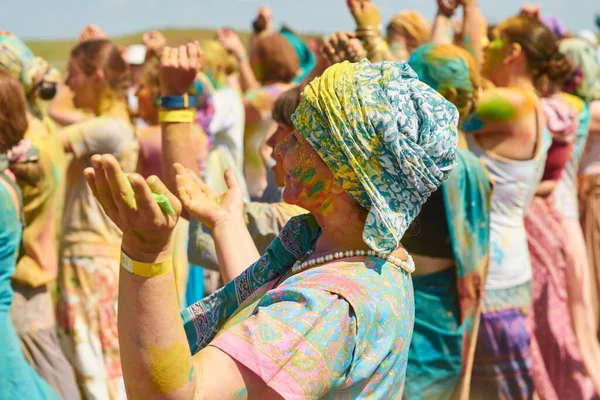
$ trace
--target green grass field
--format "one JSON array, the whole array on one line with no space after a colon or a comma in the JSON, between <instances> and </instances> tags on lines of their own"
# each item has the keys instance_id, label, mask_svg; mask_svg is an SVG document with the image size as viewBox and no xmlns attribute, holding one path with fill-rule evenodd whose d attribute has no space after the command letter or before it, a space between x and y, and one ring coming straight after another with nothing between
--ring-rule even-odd
<instances>
[{"instance_id":1,"label":"green grass field","mask_svg":"<svg viewBox=\"0 0 600 400\"><path fill-rule=\"evenodd\" d=\"M65 70L68 57L71 50L77 43L77 39L67 40L32 40L26 41L28 45L35 54L45 59L61 71ZM169 45L179 45L192 40L200 40L213 39L216 31L208 29L164 29L160 30L167 39ZM110 38L116 43L122 45L141 44L143 32ZM247 40L249 32L239 32L242 39ZM306 35L300 35L304 37L309 37Z\"/></svg>"}]
</instances>

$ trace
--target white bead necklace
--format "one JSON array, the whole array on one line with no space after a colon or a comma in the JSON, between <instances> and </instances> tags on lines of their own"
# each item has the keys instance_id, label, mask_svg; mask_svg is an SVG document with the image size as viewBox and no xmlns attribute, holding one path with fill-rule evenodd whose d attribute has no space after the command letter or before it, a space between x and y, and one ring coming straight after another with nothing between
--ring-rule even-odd
<instances>
[{"instance_id":1,"label":"white bead necklace","mask_svg":"<svg viewBox=\"0 0 600 400\"><path fill-rule=\"evenodd\" d=\"M306 261L302 262L301 259L297 261L292 268L292 271L295 275L310 267L312 267L336 260L355 257L360 257L367 256L374 257L385 260L411 274L415 271L415 265L411 256L409 254L406 261L400 259L390 254L389 255L371 250L367 251L363 250L338 252ZM305 259L312 255L313 251L309 251L304 258Z\"/></svg>"}]
</instances>

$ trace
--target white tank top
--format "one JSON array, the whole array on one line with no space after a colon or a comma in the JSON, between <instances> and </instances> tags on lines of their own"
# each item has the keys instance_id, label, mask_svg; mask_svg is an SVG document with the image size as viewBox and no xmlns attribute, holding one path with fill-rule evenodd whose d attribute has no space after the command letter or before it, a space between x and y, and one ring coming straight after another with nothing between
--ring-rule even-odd
<instances>
[{"instance_id":1,"label":"white tank top","mask_svg":"<svg viewBox=\"0 0 600 400\"><path fill-rule=\"evenodd\" d=\"M507 159L486 151L479 146L473 135L467 135L469 148L486 166L495 185L491 201L490 232L490 258L489 271L486 285L486 289L506 289L516 287L529 281L532 276L530 257L528 249L527 236L524 224L524 215L534 195L543 173L547 152L552 140L546 129L542 145L535 157L524 161Z\"/></svg>"}]
</instances>

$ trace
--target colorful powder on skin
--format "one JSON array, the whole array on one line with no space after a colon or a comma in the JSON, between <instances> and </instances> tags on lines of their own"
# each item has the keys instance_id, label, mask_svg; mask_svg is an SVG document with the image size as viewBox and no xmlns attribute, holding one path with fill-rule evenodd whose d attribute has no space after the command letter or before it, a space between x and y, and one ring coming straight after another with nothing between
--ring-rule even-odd
<instances>
[{"instance_id":1,"label":"colorful powder on skin","mask_svg":"<svg viewBox=\"0 0 600 400\"><path fill-rule=\"evenodd\" d=\"M316 196L322 192L325 187L325 183L323 181L319 181L312 187L308 194L308 197L311 198Z\"/></svg>"},{"instance_id":2,"label":"colorful powder on skin","mask_svg":"<svg viewBox=\"0 0 600 400\"><path fill-rule=\"evenodd\" d=\"M122 199L125 203L130 209L136 210L137 208L135 197L131 183L128 178L128 174L119 173L117 176L118 183L120 187L127 186L129 190L125 191L126 192L121 191L120 195Z\"/></svg>"},{"instance_id":3,"label":"colorful powder on skin","mask_svg":"<svg viewBox=\"0 0 600 400\"><path fill-rule=\"evenodd\" d=\"M505 48L506 44L506 43L503 39L498 37L499 38L494 39L489 45L489 48L492 50L501 50Z\"/></svg>"},{"instance_id":4,"label":"colorful powder on skin","mask_svg":"<svg viewBox=\"0 0 600 400\"><path fill-rule=\"evenodd\" d=\"M326 201L322 206L322 215L325 217L331 215L334 210L334 209L333 205L331 201Z\"/></svg>"},{"instance_id":5,"label":"colorful powder on skin","mask_svg":"<svg viewBox=\"0 0 600 400\"><path fill-rule=\"evenodd\" d=\"M462 130L465 132L475 132L480 130L485 126L484 122L480 119L478 117L477 113L473 113L470 117L463 122L462 126Z\"/></svg>"},{"instance_id":6,"label":"colorful powder on skin","mask_svg":"<svg viewBox=\"0 0 600 400\"><path fill-rule=\"evenodd\" d=\"M153 192L152 195L154 199L158 204L162 212L168 215L174 215L176 214L170 202L166 196L161 194L157 194ZM131 191L125 195L121 194L123 199L129 207L133 209L138 209L136 204L132 186L128 178L129 174L124 174L127 183ZM131 203L127 202L130 201Z\"/></svg>"},{"instance_id":7,"label":"colorful powder on skin","mask_svg":"<svg viewBox=\"0 0 600 400\"><path fill-rule=\"evenodd\" d=\"M190 374L191 366L189 360L191 360L188 345L184 343L178 343L171 346L165 347L161 347L150 345L149 352L150 366L149 364L151 384L154 390L160 393L168 393L180 389L188 382ZM187 359L189 362L182 362Z\"/></svg>"},{"instance_id":8,"label":"colorful powder on skin","mask_svg":"<svg viewBox=\"0 0 600 400\"><path fill-rule=\"evenodd\" d=\"M491 98L481 103L477 109L477 114L480 118L492 121L510 121L517 113L517 108L507 99L498 94L494 94Z\"/></svg>"},{"instance_id":9,"label":"colorful powder on skin","mask_svg":"<svg viewBox=\"0 0 600 400\"><path fill-rule=\"evenodd\" d=\"M296 167L298 168L295 168L293 172L294 178L298 178L302 173L302 171L303 171L301 167Z\"/></svg>"},{"instance_id":10,"label":"colorful powder on skin","mask_svg":"<svg viewBox=\"0 0 600 400\"><path fill-rule=\"evenodd\" d=\"M472 55L476 54L475 53L475 50L472 45L470 35L465 35L464 38L463 42L464 44L464 48Z\"/></svg>"},{"instance_id":11,"label":"colorful powder on skin","mask_svg":"<svg viewBox=\"0 0 600 400\"><path fill-rule=\"evenodd\" d=\"M194 374L194 370L193 366L190 370L188 378L188 382L192 382L193 380Z\"/></svg>"},{"instance_id":12,"label":"colorful powder on skin","mask_svg":"<svg viewBox=\"0 0 600 400\"><path fill-rule=\"evenodd\" d=\"M300 179L299 182L305 184L303 183L307 183L316 176L316 172L315 168L311 168L307 170Z\"/></svg>"},{"instance_id":13,"label":"colorful powder on skin","mask_svg":"<svg viewBox=\"0 0 600 400\"><path fill-rule=\"evenodd\" d=\"M247 396L248 392L246 388L245 388L234 394L234 399L239 399L243 398Z\"/></svg>"}]
</instances>

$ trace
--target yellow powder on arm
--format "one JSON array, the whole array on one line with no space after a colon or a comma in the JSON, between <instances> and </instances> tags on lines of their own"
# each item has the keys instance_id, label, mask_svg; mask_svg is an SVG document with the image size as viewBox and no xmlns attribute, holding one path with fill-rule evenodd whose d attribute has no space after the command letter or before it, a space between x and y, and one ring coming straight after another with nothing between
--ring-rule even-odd
<instances>
[{"instance_id":1,"label":"yellow powder on arm","mask_svg":"<svg viewBox=\"0 0 600 400\"><path fill-rule=\"evenodd\" d=\"M178 343L167 347L161 347L150 345L150 351L149 355L150 359L150 374L151 384L154 390L159 393L168 393L182 388L185 384L189 382L193 374L191 363L191 357L189 347L186 343Z\"/></svg>"}]
</instances>

